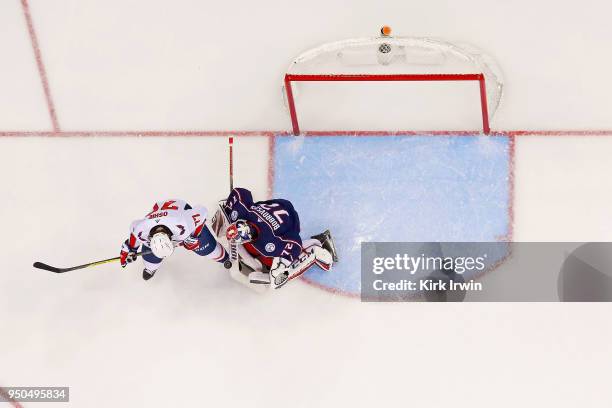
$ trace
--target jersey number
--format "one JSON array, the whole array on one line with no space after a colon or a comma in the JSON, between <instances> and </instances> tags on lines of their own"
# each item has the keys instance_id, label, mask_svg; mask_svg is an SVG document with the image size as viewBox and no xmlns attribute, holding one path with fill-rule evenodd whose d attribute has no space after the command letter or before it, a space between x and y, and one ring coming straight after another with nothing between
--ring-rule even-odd
<instances>
[{"instance_id":1,"label":"jersey number","mask_svg":"<svg viewBox=\"0 0 612 408\"><path fill-rule=\"evenodd\" d=\"M147 216L148 217L159 211L174 210L178 210L178 206L172 205L177 201L173 200L171 200L163 203L163 204L160 209L160 207L156 202L152 210Z\"/></svg>"},{"instance_id":2,"label":"jersey number","mask_svg":"<svg viewBox=\"0 0 612 408\"><path fill-rule=\"evenodd\" d=\"M273 204L259 204L260 207L269 212L276 218L280 225L284 222L280 216L285 215L289 216L289 213L285 210L273 210L274 207L279 207L279 204L275 203L271 203Z\"/></svg>"},{"instance_id":3,"label":"jersey number","mask_svg":"<svg viewBox=\"0 0 612 408\"><path fill-rule=\"evenodd\" d=\"M293 244L291 243L287 243L284 248L282 252L281 251L281 256L284 255L291 255L291 249L293 248Z\"/></svg>"}]
</instances>

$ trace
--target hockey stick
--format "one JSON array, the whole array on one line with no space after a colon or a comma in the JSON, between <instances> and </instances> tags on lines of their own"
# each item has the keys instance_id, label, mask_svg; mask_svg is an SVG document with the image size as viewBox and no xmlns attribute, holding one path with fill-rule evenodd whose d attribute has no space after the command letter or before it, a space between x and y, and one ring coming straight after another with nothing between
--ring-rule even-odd
<instances>
[{"instance_id":1,"label":"hockey stick","mask_svg":"<svg viewBox=\"0 0 612 408\"><path fill-rule=\"evenodd\" d=\"M233 190L233 137L229 137L229 172L230 194ZM228 240L228 242L230 249L230 256L232 263L238 262L239 261L238 257L236 244ZM229 224L229 218L228 221Z\"/></svg>"},{"instance_id":2,"label":"hockey stick","mask_svg":"<svg viewBox=\"0 0 612 408\"><path fill-rule=\"evenodd\" d=\"M232 267L230 269L230 275L233 279L259 293L263 293L269 287L251 283L248 277L248 269L252 269L247 265L242 263L242 259L238 252L238 248L236 243L230 240L227 240L229 248L230 259L232 263ZM230 195L233 190L233 177L234 173L233 168L233 137L229 137L228 143L229 145L229 177ZM224 210L225 201L219 202L219 209L220 215L225 221L229 225L231 222L229 215ZM219 220L219 230L224 223ZM247 270L243 271L243 267L247 267ZM216 229L217 236L219 236Z\"/></svg>"},{"instance_id":3,"label":"hockey stick","mask_svg":"<svg viewBox=\"0 0 612 408\"><path fill-rule=\"evenodd\" d=\"M230 189L230 193L233 189L233 137L229 137L229 173Z\"/></svg>"},{"instance_id":4,"label":"hockey stick","mask_svg":"<svg viewBox=\"0 0 612 408\"><path fill-rule=\"evenodd\" d=\"M75 270L82 269L90 267L108 263L120 260L121 256L93 262L77 266L65 268L60 268L48 265L44 263L40 262L35 262L32 266L36 268L45 270L56 273L63 273ZM145 255L151 253L151 251L144 251L136 254L136 256L140 256Z\"/></svg>"}]
</instances>

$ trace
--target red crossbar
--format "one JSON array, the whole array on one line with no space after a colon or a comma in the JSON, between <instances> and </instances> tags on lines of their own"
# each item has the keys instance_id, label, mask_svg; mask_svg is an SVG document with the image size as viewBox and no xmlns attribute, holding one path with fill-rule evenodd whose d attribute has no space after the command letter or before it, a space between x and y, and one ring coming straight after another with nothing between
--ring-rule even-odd
<instances>
[{"instance_id":1,"label":"red crossbar","mask_svg":"<svg viewBox=\"0 0 612 408\"><path fill-rule=\"evenodd\" d=\"M294 135L300 134L299 126L291 82L303 81L332 82L355 81L478 81L480 90L483 130L485 134L489 134L490 130L487 103L485 78L481 72L477 74L375 74L371 75L361 74L285 74L285 86Z\"/></svg>"}]
</instances>

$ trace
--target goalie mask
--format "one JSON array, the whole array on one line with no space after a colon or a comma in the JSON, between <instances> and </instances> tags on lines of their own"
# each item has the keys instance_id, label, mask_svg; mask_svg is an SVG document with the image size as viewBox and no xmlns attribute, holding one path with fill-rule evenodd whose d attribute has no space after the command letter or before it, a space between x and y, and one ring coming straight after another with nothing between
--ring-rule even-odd
<instances>
[{"instance_id":1,"label":"goalie mask","mask_svg":"<svg viewBox=\"0 0 612 408\"><path fill-rule=\"evenodd\" d=\"M247 221L242 220L238 220L232 224L227 228L226 234L227 240L238 244L242 244L250 242L256 239L256 231L254 227L250 225Z\"/></svg>"},{"instance_id":2,"label":"goalie mask","mask_svg":"<svg viewBox=\"0 0 612 408\"><path fill-rule=\"evenodd\" d=\"M154 255L158 258L163 259L168 257L173 254L174 249L174 245L172 242L171 237L172 233L167 227L160 225L151 230L150 237L150 247Z\"/></svg>"}]
</instances>

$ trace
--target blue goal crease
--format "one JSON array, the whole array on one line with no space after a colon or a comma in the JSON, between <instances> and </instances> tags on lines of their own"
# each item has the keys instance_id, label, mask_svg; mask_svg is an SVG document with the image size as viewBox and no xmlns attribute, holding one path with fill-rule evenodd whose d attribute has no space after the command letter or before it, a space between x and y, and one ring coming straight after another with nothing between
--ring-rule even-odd
<instances>
[{"instance_id":1,"label":"blue goal crease","mask_svg":"<svg viewBox=\"0 0 612 408\"><path fill-rule=\"evenodd\" d=\"M509 185L510 163L510 145L508 136L487 137L479 135L458 137L452 136L338 136L276 137L274 164L274 196L289 199L294 205L300 216L303 240L326 229L331 229L338 250L340 261L329 274L314 267L307 272L308 279L328 288L359 295L360 287L360 242L383 241L495 241L508 235L510 219L510 190Z\"/></svg>"}]
</instances>

